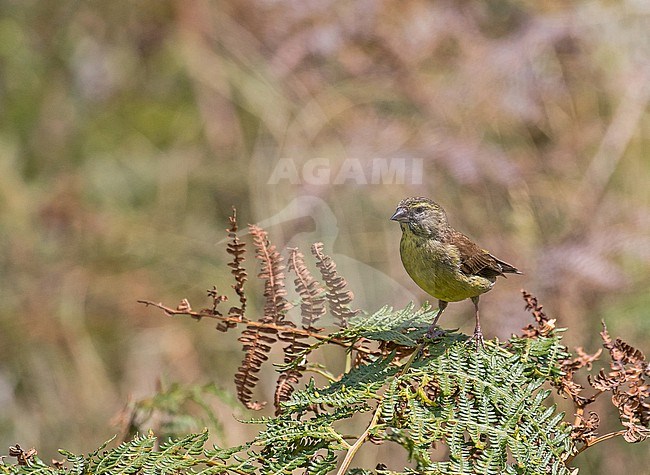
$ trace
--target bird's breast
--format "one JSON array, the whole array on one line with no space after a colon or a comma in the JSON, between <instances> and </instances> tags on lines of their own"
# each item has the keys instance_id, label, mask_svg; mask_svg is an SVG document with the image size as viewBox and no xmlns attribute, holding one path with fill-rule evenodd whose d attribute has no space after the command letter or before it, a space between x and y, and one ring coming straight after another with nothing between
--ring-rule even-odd
<instances>
[{"instance_id":1,"label":"bird's breast","mask_svg":"<svg viewBox=\"0 0 650 475\"><path fill-rule=\"evenodd\" d=\"M401 259L408 274L424 291L438 299L450 302L458 301L477 296L491 289L493 282L480 276L469 276L460 271L460 253L455 246L429 238L417 236L412 233L405 232L402 236L400 247Z\"/></svg>"}]
</instances>

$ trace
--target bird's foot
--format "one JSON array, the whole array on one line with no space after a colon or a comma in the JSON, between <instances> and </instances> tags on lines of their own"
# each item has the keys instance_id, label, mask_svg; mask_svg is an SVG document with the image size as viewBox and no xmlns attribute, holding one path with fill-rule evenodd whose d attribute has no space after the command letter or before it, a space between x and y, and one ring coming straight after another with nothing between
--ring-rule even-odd
<instances>
[{"instance_id":1,"label":"bird's foot","mask_svg":"<svg viewBox=\"0 0 650 475\"><path fill-rule=\"evenodd\" d=\"M431 325L428 330L426 334L426 338L429 339L436 339L441 337L445 335L446 333L447 332L436 325Z\"/></svg>"},{"instance_id":2,"label":"bird's foot","mask_svg":"<svg viewBox=\"0 0 650 475\"><path fill-rule=\"evenodd\" d=\"M473 335L470 339L467 340L467 344L471 344L473 342L477 351L478 351L479 348L484 350L485 349L484 338L480 328L476 328Z\"/></svg>"}]
</instances>

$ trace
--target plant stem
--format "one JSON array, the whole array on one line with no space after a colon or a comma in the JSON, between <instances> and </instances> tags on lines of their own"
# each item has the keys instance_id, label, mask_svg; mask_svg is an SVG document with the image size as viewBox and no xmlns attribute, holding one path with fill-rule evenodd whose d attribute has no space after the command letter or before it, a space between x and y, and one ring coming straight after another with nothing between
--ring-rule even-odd
<instances>
[{"instance_id":1,"label":"plant stem","mask_svg":"<svg viewBox=\"0 0 650 475\"><path fill-rule=\"evenodd\" d=\"M586 449L606 440L621 436L625 434L626 430L620 430L614 432L608 433L587 442L574 454L570 456L565 460L565 464L567 465L572 462L575 457L579 454L586 450Z\"/></svg>"},{"instance_id":2,"label":"plant stem","mask_svg":"<svg viewBox=\"0 0 650 475\"><path fill-rule=\"evenodd\" d=\"M576 409L574 422L573 425L576 426L580 424L583 415L585 410L586 406L594 402L600 395L605 392L601 390L596 391L588 400L581 405L575 405ZM572 399L573 395L568 391L563 391L567 396Z\"/></svg>"},{"instance_id":3,"label":"plant stem","mask_svg":"<svg viewBox=\"0 0 650 475\"><path fill-rule=\"evenodd\" d=\"M225 322L238 323L242 323L249 327L272 329L280 332L301 335L323 341L327 341L346 348L350 348L363 353L370 354L375 353L370 349L341 341L330 336L317 333L304 329L267 322L262 322L236 316L226 316L203 312L197 312L189 310L181 310L173 309L162 304L146 300L139 300L136 302L149 306L153 306L163 310L168 316L183 315L189 316L198 320L205 318L213 318Z\"/></svg>"},{"instance_id":4,"label":"plant stem","mask_svg":"<svg viewBox=\"0 0 650 475\"><path fill-rule=\"evenodd\" d=\"M356 441L348 450L346 455L341 465L338 470L336 475L344 475L347 471L355 455L360 448L369 436L371 430L376 426L380 416L381 412L381 401L380 399L376 410L371 421L366 429Z\"/></svg>"},{"instance_id":5,"label":"plant stem","mask_svg":"<svg viewBox=\"0 0 650 475\"><path fill-rule=\"evenodd\" d=\"M352 356L351 352L346 352L345 363L345 373L347 373L351 370L352 366Z\"/></svg>"},{"instance_id":6,"label":"plant stem","mask_svg":"<svg viewBox=\"0 0 650 475\"><path fill-rule=\"evenodd\" d=\"M582 417L584 413L584 407L577 407L576 409L574 422L573 425L573 426L577 426L580 424Z\"/></svg>"},{"instance_id":7,"label":"plant stem","mask_svg":"<svg viewBox=\"0 0 650 475\"><path fill-rule=\"evenodd\" d=\"M318 374L324 377L329 381L332 382L337 381L337 378L333 375L327 371L317 367L307 367L306 366L305 371L312 372L316 374Z\"/></svg>"},{"instance_id":8,"label":"plant stem","mask_svg":"<svg viewBox=\"0 0 650 475\"><path fill-rule=\"evenodd\" d=\"M414 361L423 349L425 343L420 343L415 349L403 367L401 368L400 373L402 375L406 373Z\"/></svg>"},{"instance_id":9,"label":"plant stem","mask_svg":"<svg viewBox=\"0 0 650 475\"><path fill-rule=\"evenodd\" d=\"M598 437L592 441L590 441L588 445L589 447L604 441L615 437L624 435L626 431L627 430L621 430L613 432Z\"/></svg>"}]
</instances>

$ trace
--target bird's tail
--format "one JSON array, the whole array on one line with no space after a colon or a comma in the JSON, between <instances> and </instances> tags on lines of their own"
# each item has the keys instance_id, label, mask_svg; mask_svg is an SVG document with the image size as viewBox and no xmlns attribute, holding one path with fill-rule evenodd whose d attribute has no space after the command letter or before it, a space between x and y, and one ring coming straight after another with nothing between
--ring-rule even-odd
<instances>
[{"instance_id":1,"label":"bird's tail","mask_svg":"<svg viewBox=\"0 0 650 475\"><path fill-rule=\"evenodd\" d=\"M495 260L501 267L501 270L502 274L509 273L519 274L523 274L522 272L517 269L517 268L506 262L492 256Z\"/></svg>"}]
</instances>

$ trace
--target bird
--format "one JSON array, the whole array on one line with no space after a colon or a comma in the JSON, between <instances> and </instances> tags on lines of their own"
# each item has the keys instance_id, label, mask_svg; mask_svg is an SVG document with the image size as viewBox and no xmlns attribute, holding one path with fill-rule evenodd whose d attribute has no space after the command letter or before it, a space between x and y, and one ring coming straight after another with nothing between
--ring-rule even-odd
<instances>
[{"instance_id":1,"label":"bird","mask_svg":"<svg viewBox=\"0 0 650 475\"><path fill-rule=\"evenodd\" d=\"M427 332L428 339L442 335L437 329L437 323L448 303L471 299L475 309L475 327L472 339L477 347L484 346L479 314L479 296L492 289L498 277L509 273L522 274L516 267L496 257L486 250L480 247L464 234L450 226L445 210L438 204L427 197L409 197L400 201L395 212L390 219L398 222L401 228L400 255L406 271L419 287L439 301L438 310Z\"/></svg>"}]
</instances>

